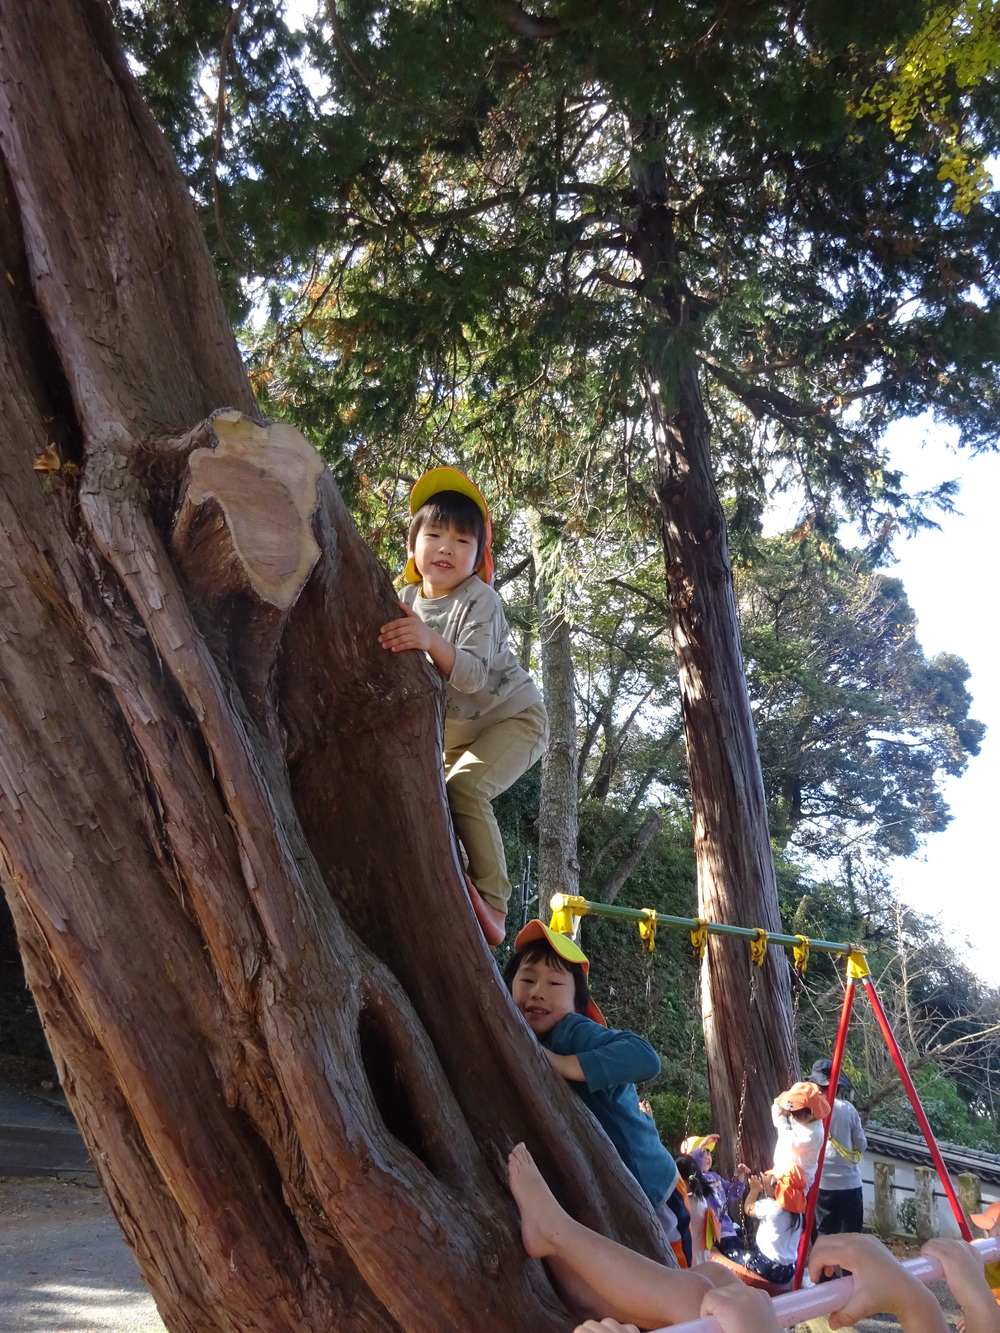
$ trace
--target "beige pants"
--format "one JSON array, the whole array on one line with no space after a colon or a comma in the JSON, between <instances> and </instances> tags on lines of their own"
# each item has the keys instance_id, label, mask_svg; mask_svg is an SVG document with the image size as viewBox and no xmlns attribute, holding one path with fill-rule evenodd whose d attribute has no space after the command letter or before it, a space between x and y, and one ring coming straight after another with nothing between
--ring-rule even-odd
<instances>
[{"instance_id":1,"label":"beige pants","mask_svg":"<svg viewBox=\"0 0 1000 1333\"><path fill-rule=\"evenodd\" d=\"M444 751L446 787L456 833L467 857L469 876L483 898L493 907L505 912L511 892L501 835L491 805L492 800L509 787L541 757L548 739L547 717L543 705L534 704L520 713L486 729L469 744Z\"/></svg>"}]
</instances>

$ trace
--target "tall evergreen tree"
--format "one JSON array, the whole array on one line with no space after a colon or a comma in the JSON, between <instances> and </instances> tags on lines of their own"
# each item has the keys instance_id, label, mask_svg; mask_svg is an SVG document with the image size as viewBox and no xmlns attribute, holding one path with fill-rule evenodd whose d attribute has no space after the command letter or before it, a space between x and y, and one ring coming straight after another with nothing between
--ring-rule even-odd
<instances>
[{"instance_id":1,"label":"tall evergreen tree","mask_svg":"<svg viewBox=\"0 0 1000 1333\"><path fill-rule=\"evenodd\" d=\"M944 829L949 818L940 779L963 774L970 756L977 754L986 728L969 716L968 666L952 653L926 658L916 638L916 619L899 581L874 568L863 553L829 550L825 558L800 534L761 542L756 564L737 573L737 592L748 677L775 841L822 858L836 857L849 847L876 860L913 854L927 834Z\"/></svg>"},{"instance_id":2,"label":"tall evergreen tree","mask_svg":"<svg viewBox=\"0 0 1000 1333\"><path fill-rule=\"evenodd\" d=\"M687 740L702 914L777 928L778 916L765 803L739 646L721 493L733 491L737 524L754 521L769 469L803 488L809 519L822 534L845 508L883 545L899 525L921 522L922 504L886 466L879 439L888 420L929 409L957 428L967 446L990 446L995 438L998 232L991 200L962 198L940 178L940 136L912 131L900 140L885 121L852 112L886 69L886 53L922 31L925 6L766 5L719 7L687 0L587 4L555 0L535 14L514 3L469 9L442 0L422 5L345 0L329 6L310 31L309 51L330 89L293 118L273 90L255 23L267 6L248 6L246 40L233 30L221 155L234 217L245 217L244 200L268 200L275 223L268 235L304 239L326 209L331 261L308 286L313 322L336 297L324 337L345 410L328 432L347 453L373 428L385 439L425 390L427 368L473 367L468 378L500 436L520 391L557 370L568 385L586 381L602 414L636 420L652 449ZM770 960L749 1010L750 963L737 944L713 940L704 974L709 1057L719 1128L729 1136L739 1121L755 1145L770 1135L770 1091L792 1072L789 994L784 960ZM988 151L997 137L990 80L963 87L954 77L949 106ZM286 142L296 180L245 167L246 145ZM759 1060L749 1106L737 1106L746 1048ZM165 88L175 70L147 43L136 48ZM283 247L243 234L244 265ZM302 205L305 179L321 186Z\"/></svg>"}]
</instances>

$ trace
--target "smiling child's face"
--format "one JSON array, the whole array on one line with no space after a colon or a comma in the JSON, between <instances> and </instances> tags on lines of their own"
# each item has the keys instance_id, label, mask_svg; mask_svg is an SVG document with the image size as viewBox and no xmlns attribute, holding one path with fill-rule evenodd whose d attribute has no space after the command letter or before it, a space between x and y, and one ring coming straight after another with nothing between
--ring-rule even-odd
<instances>
[{"instance_id":1,"label":"smiling child's face","mask_svg":"<svg viewBox=\"0 0 1000 1333\"><path fill-rule=\"evenodd\" d=\"M534 963L522 962L514 976L511 986L511 994L516 1006L523 1015L532 1031L539 1037L546 1035L568 1014L575 1012L575 979L571 972L544 958Z\"/></svg>"},{"instance_id":2,"label":"smiling child's face","mask_svg":"<svg viewBox=\"0 0 1000 1333\"><path fill-rule=\"evenodd\" d=\"M456 588L474 573L478 551L478 543L475 534L461 532L447 524L427 522L416 535L409 553L413 558L417 569L422 578L424 595L436 597L445 595Z\"/></svg>"}]
</instances>

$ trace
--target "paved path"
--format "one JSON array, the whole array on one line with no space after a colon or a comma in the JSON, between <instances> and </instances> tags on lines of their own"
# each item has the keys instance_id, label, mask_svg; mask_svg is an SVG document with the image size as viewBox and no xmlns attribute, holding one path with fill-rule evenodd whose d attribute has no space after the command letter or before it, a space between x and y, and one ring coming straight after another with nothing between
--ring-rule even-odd
<instances>
[{"instance_id":1,"label":"paved path","mask_svg":"<svg viewBox=\"0 0 1000 1333\"><path fill-rule=\"evenodd\" d=\"M96 1184L96 1179L85 1146L66 1102L59 1091L48 1094L0 1086L0 1175L19 1176L46 1175Z\"/></svg>"},{"instance_id":2,"label":"paved path","mask_svg":"<svg viewBox=\"0 0 1000 1333\"><path fill-rule=\"evenodd\" d=\"M0 1328L5 1333L164 1333L164 1329L102 1192L93 1187L50 1178L0 1178Z\"/></svg>"},{"instance_id":3,"label":"paved path","mask_svg":"<svg viewBox=\"0 0 1000 1333\"><path fill-rule=\"evenodd\" d=\"M164 1333L164 1328L102 1192L96 1186L96 1176L74 1120L60 1092L0 1087L0 1329L5 1333Z\"/></svg>"}]
</instances>

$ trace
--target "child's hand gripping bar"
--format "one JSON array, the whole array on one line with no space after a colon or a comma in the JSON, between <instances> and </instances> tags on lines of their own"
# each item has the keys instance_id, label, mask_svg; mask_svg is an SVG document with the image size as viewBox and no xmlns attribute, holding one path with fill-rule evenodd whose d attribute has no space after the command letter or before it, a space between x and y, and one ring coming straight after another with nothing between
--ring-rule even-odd
<instances>
[{"instance_id":1,"label":"child's hand gripping bar","mask_svg":"<svg viewBox=\"0 0 1000 1333\"><path fill-rule=\"evenodd\" d=\"M837 1311L846 1304L853 1290L853 1278L845 1277L778 1296L773 1299L774 1314L779 1327L785 1329L801 1322ZM909 1274L926 1284L942 1278L944 1274L941 1264L936 1260L924 1257L919 1257L905 1262L903 1266ZM706 1317L665 1328L657 1329L653 1333L722 1333L721 1326L714 1317ZM1000 1260L1000 1237L975 1240L972 1245L984 1265Z\"/></svg>"}]
</instances>

